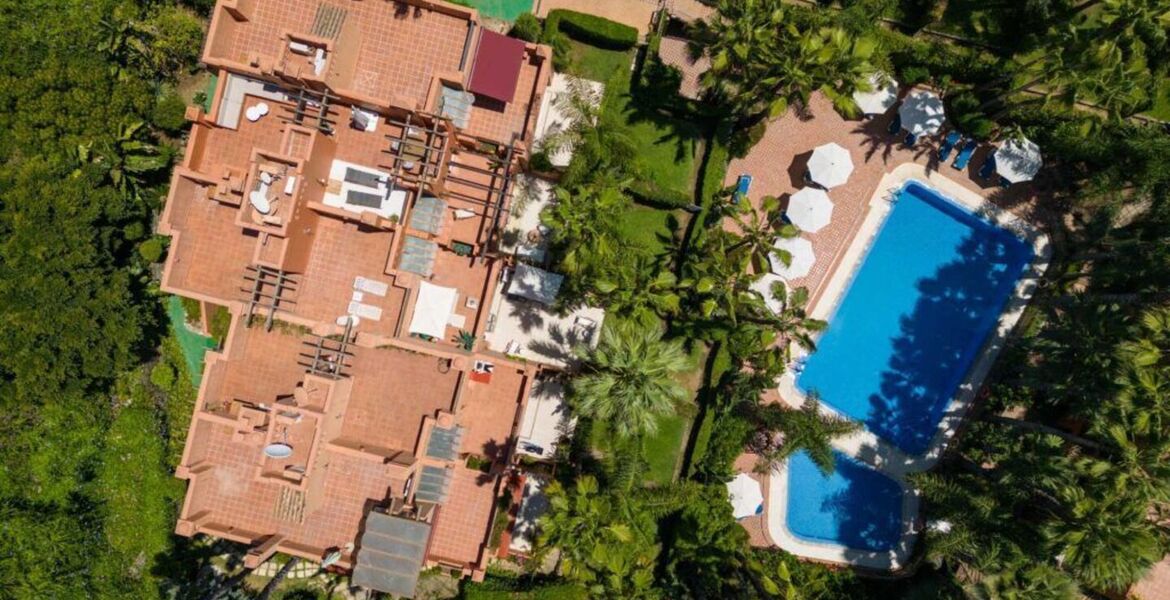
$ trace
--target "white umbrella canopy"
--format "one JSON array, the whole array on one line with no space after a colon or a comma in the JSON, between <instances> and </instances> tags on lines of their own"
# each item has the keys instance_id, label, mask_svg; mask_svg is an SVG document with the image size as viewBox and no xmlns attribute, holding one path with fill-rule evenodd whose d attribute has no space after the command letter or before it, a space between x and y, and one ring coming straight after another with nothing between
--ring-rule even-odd
<instances>
[{"instance_id":1,"label":"white umbrella canopy","mask_svg":"<svg viewBox=\"0 0 1170 600\"><path fill-rule=\"evenodd\" d=\"M740 473L731 481L726 484L728 489L728 497L733 509L733 518L739 519L757 514L763 504L763 497L760 483L744 473Z\"/></svg>"},{"instance_id":2,"label":"white umbrella canopy","mask_svg":"<svg viewBox=\"0 0 1170 600\"><path fill-rule=\"evenodd\" d=\"M785 213L791 223L803 231L813 233L818 231L830 223L834 206L827 193L820 189L807 187L800 190L791 196Z\"/></svg>"},{"instance_id":3,"label":"white umbrella canopy","mask_svg":"<svg viewBox=\"0 0 1170 600\"><path fill-rule=\"evenodd\" d=\"M811 242L806 239L797 237L795 238L778 238L774 244L775 250L788 252L791 258L790 262L787 266L782 262L778 253L773 253L771 257L771 272L787 280L797 279L806 276L815 262L815 256Z\"/></svg>"},{"instance_id":4,"label":"white umbrella canopy","mask_svg":"<svg viewBox=\"0 0 1170 600\"><path fill-rule=\"evenodd\" d=\"M808 163L809 178L816 183L826 188L831 188L845 183L855 167L848 150L835 143L827 143L814 149Z\"/></svg>"},{"instance_id":5,"label":"white umbrella canopy","mask_svg":"<svg viewBox=\"0 0 1170 600\"><path fill-rule=\"evenodd\" d=\"M897 100L898 88L898 82L887 75L879 72L870 76L869 81L872 90L868 92L857 91L852 94L853 99L863 114L883 114L891 108Z\"/></svg>"},{"instance_id":6,"label":"white umbrella canopy","mask_svg":"<svg viewBox=\"0 0 1170 600\"><path fill-rule=\"evenodd\" d=\"M1036 175L1043 164L1042 158L1039 146L1027 138L1010 139L997 149L994 154L996 170L999 175L1011 183L1018 183L1032 180Z\"/></svg>"},{"instance_id":7,"label":"white umbrella canopy","mask_svg":"<svg viewBox=\"0 0 1170 600\"><path fill-rule=\"evenodd\" d=\"M940 97L933 93L926 91L916 91L906 98L899 109L902 127L914 135L930 135L936 133L941 127L945 121L945 110L943 102Z\"/></svg>"}]
</instances>

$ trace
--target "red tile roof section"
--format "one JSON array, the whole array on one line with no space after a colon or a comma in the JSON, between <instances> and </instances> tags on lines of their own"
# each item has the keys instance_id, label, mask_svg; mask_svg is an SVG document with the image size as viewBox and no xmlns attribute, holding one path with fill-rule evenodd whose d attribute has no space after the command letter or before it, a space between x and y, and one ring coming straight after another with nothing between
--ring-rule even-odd
<instances>
[{"instance_id":1,"label":"red tile roof section","mask_svg":"<svg viewBox=\"0 0 1170 600\"><path fill-rule=\"evenodd\" d=\"M523 41L505 36L485 29L481 34L474 67L469 84L469 90L473 93L504 102L510 102L515 94L525 53L525 45Z\"/></svg>"}]
</instances>

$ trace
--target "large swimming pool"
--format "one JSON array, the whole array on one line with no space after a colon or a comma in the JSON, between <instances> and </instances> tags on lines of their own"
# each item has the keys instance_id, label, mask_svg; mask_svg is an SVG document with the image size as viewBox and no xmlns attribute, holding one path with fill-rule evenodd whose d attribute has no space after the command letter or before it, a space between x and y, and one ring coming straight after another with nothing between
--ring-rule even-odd
<instances>
[{"instance_id":1,"label":"large swimming pool","mask_svg":"<svg viewBox=\"0 0 1170 600\"><path fill-rule=\"evenodd\" d=\"M900 543L903 527L902 505L904 490L898 483L881 473L839 453L835 453L835 469L831 475L825 477L804 451L792 455L788 464L788 499L786 520L789 530L795 535L808 541L838 545L857 550L889 551Z\"/></svg>"},{"instance_id":2,"label":"large swimming pool","mask_svg":"<svg viewBox=\"0 0 1170 600\"><path fill-rule=\"evenodd\" d=\"M948 402L953 398L1033 255L1032 247L1012 233L986 221L918 182L909 182L898 192L896 200L825 330L795 383L803 393L818 392L823 402L846 415L864 423L868 429L909 454L921 454L929 447Z\"/></svg>"}]
</instances>

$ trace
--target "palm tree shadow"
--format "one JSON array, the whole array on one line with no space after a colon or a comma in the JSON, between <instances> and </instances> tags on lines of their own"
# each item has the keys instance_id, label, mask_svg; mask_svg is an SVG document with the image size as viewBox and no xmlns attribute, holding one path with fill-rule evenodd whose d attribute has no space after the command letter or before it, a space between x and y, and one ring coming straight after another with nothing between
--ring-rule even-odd
<instances>
[{"instance_id":1,"label":"palm tree shadow","mask_svg":"<svg viewBox=\"0 0 1170 600\"><path fill-rule=\"evenodd\" d=\"M893 353L881 378L880 389L869 397L870 410L865 422L868 429L912 455L924 453L934 439L938 425L958 389L992 332L1005 305L1013 295L1017 281L1032 258L1032 247L1005 230L978 225L979 230L961 240L957 259L939 267L933 275L916 283L918 299L912 312L900 318L900 332L892 341Z\"/></svg>"}]
</instances>

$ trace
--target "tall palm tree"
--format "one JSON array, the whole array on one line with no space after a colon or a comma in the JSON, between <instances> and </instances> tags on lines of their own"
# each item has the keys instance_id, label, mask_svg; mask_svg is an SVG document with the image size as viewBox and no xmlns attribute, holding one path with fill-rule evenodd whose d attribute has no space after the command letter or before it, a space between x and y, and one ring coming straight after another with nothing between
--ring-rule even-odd
<instances>
[{"instance_id":1,"label":"tall palm tree","mask_svg":"<svg viewBox=\"0 0 1170 600\"><path fill-rule=\"evenodd\" d=\"M731 215L737 227L738 240L728 245L727 252L731 253L746 254L755 274L768 273L772 267L772 256L779 256L787 265L791 258L788 253L774 248L776 237L791 238L799 235L799 230L794 226L784 222L779 200L773 196L767 196L761 199L759 208L754 207L751 202L742 201Z\"/></svg>"},{"instance_id":2,"label":"tall palm tree","mask_svg":"<svg viewBox=\"0 0 1170 600\"><path fill-rule=\"evenodd\" d=\"M813 24L803 23L791 17L791 9L781 0L721 0L712 18L696 24L694 37L711 59L711 67L703 76L702 85L710 96L730 109L739 119L741 128L767 117L783 114L791 102L806 103L812 92L819 90L831 98L838 109L848 114L857 111L850 94L867 86L867 79L875 70L871 63L877 46L868 36L851 36L839 28L820 28Z\"/></svg>"},{"instance_id":3,"label":"tall palm tree","mask_svg":"<svg viewBox=\"0 0 1170 600\"><path fill-rule=\"evenodd\" d=\"M596 276L616 256L618 235L613 216L626 206L629 201L617 187L581 186L571 190L556 188L556 201L541 214L542 222L551 229L551 243L555 252L559 257L561 269L568 275Z\"/></svg>"},{"instance_id":4,"label":"tall palm tree","mask_svg":"<svg viewBox=\"0 0 1170 600\"><path fill-rule=\"evenodd\" d=\"M591 475L578 478L572 490L567 490L557 481L551 482L546 489L550 507L549 513L542 521L542 532L537 545L543 549L557 548L561 551L559 569L564 576L585 585L592 597L641 598L650 596L659 549L656 543L656 525L650 514L640 509L630 496L604 493Z\"/></svg>"},{"instance_id":5,"label":"tall palm tree","mask_svg":"<svg viewBox=\"0 0 1170 600\"><path fill-rule=\"evenodd\" d=\"M1042 563L1022 563L1005 570L982 576L979 581L965 586L966 593L973 600L1075 600L1081 597L1075 581L1066 574L1052 566Z\"/></svg>"},{"instance_id":6,"label":"tall palm tree","mask_svg":"<svg viewBox=\"0 0 1170 600\"><path fill-rule=\"evenodd\" d=\"M686 397L686 391L676 376L690 368L690 362L680 341L663 341L661 329L648 329L625 323L616 324L612 319L605 325L598 348L579 347L575 350L584 361L583 374L572 383L575 406L580 414L605 422L612 432L623 439L656 433L659 416L671 413Z\"/></svg>"},{"instance_id":7,"label":"tall palm tree","mask_svg":"<svg viewBox=\"0 0 1170 600\"><path fill-rule=\"evenodd\" d=\"M656 324L658 318L667 318L678 313L681 301L677 277L668 269L666 257L651 257L643 255L636 255L629 260L619 263L614 272L601 276L595 283L596 290L603 297L608 310L616 314L626 315L634 321L648 327Z\"/></svg>"},{"instance_id":8,"label":"tall palm tree","mask_svg":"<svg viewBox=\"0 0 1170 600\"><path fill-rule=\"evenodd\" d=\"M1062 492L1062 499L1069 508L1069 515L1049 521L1044 531L1049 552L1059 558L1062 567L1093 588L1100 591L1125 589L1143 576L1151 566L1162 558L1162 547L1156 532L1157 526L1149 520L1148 506L1122 494L1103 494L1096 490L1090 491L1081 486L1070 486Z\"/></svg>"},{"instance_id":9,"label":"tall palm tree","mask_svg":"<svg viewBox=\"0 0 1170 600\"><path fill-rule=\"evenodd\" d=\"M766 473L798 451L805 451L823 473L830 474L835 469L832 445L834 439L852 433L860 428L861 424L821 411L817 394L811 392L798 410L775 404L758 406L756 418L761 427L753 443L753 450L759 454L761 459L757 466L758 471Z\"/></svg>"}]
</instances>

